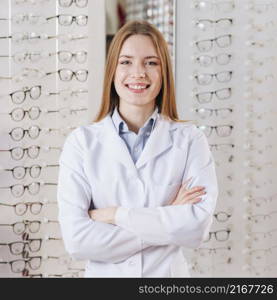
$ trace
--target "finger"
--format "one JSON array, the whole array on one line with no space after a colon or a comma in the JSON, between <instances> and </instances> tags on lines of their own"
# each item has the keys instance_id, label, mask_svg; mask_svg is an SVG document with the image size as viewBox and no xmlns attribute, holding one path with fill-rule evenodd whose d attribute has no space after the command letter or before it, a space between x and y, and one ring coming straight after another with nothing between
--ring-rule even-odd
<instances>
[{"instance_id":1,"label":"finger","mask_svg":"<svg viewBox=\"0 0 277 300\"><path fill-rule=\"evenodd\" d=\"M202 201L202 199L203 198L200 197L196 198L192 200L191 200L189 204L194 204L198 203Z\"/></svg>"},{"instance_id":2,"label":"finger","mask_svg":"<svg viewBox=\"0 0 277 300\"><path fill-rule=\"evenodd\" d=\"M201 200L202 202L202 198L201 197L197 197L197 198L192 199L189 201L180 201L170 204L173 205L180 205L191 204L195 204L200 202Z\"/></svg>"},{"instance_id":3,"label":"finger","mask_svg":"<svg viewBox=\"0 0 277 300\"><path fill-rule=\"evenodd\" d=\"M186 189L188 185L191 181L193 177L190 177L190 178L184 181L181 188L184 189Z\"/></svg>"},{"instance_id":4,"label":"finger","mask_svg":"<svg viewBox=\"0 0 277 300\"><path fill-rule=\"evenodd\" d=\"M169 203L170 205L179 204L181 200L183 204L184 201L188 201L194 198L199 196L207 194L206 193L205 189L206 188L198 186L200 187L196 187L188 191L180 191L178 192L178 196Z\"/></svg>"},{"instance_id":5,"label":"finger","mask_svg":"<svg viewBox=\"0 0 277 300\"><path fill-rule=\"evenodd\" d=\"M186 190L184 193L185 196L191 195L198 192L203 192L205 191L205 187L195 187L189 190Z\"/></svg>"},{"instance_id":6,"label":"finger","mask_svg":"<svg viewBox=\"0 0 277 300\"><path fill-rule=\"evenodd\" d=\"M206 194L206 192L198 192L190 195L188 195L181 200L182 202L182 200L185 201L189 201L200 196L202 196Z\"/></svg>"},{"instance_id":7,"label":"finger","mask_svg":"<svg viewBox=\"0 0 277 300\"><path fill-rule=\"evenodd\" d=\"M185 202L186 203L179 203L182 204L193 204L198 203L203 200L202 199L201 197L197 197L195 198L190 200Z\"/></svg>"},{"instance_id":8,"label":"finger","mask_svg":"<svg viewBox=\"0 0 277 300\"><path fill-rule=\"evenodd\" d=\"M180 194L178 198L173 200L171 203L171 204L175 203L175 204L180 202L184 203L182 202L188 201L196 197L201 196L206 194L206 192L202 190L201 191L197 191L193 192Z\"/></svg>"}]
</instances>

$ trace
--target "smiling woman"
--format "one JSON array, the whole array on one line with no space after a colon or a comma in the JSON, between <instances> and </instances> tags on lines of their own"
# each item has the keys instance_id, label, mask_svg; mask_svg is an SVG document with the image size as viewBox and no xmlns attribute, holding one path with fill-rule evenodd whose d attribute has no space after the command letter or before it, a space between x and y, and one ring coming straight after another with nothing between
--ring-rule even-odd
<instances>
[{"instance_id":1,"label":"smiling woman","mask_svg":"<svg viewBox=\"0 0 277 300\"><path fill-rule=\"evenodd\" d=\"M106 65L102 103L97 117L93 124L77 128L67 137L60 159L60 168L58 188L59 218L65 246L70 255L76 259L88 260L85 277L189 277L188 266L181 247L197 248L209 233L218 194L217 182L213 158L204 133L194 125L179 120L176 108L173 74L167 45L161 33L152 25L145 21L132 21L124 25L116 34L110 46Z\"/></svg>"},{"instance_id":2,"label":"smiling woman","mask_svg":"<svg viewBox=\"0 0 277 300\"><path fill-rule=\"evenodd\" d=\"M114 84L117 94L120 95L120 101L122 106L122 101L127 104L129 101L138 105L142 105L151 104L151 111L155 105L155 100L161 88L161 69L159 61L154 45L149 37L142 35L133 35L126 40L121 50L118 65L116 69ZM149 50L149 54L145 56L145 49ZM141 97L137 97L138 93Z\"/></svg>"},{"instance_id":3,"label":"smiling woman","mask_svg":"<svg viewBox=\"0 0 277 300\"><path fill-rule=\"evenodd\" d=\"M115 74L114 85L116 91L120 98L120 103L119 108L122 115L130 118L126 120L134 127L135 132L138 132L139 128L142 124L138 124L137 129L131 120L135 120L135 116L138 116L135 110L140 109L142 111L148 116L154 109L156 104L156 98L160 91L162 82L160 62L153 44L150 38L144 35L133 35L126 40L121 50ZM130 109L134 112L134 116L129 116ZM137 122L141 123L138 119ZM148 52L146 53L145 48Z\"/></svg>"},{"instance_id":4,"label":"smiling woman","mask_svg":"<svg viewBox=\"0 0 277 300\"><path fill-rule=\"evenodd\" d=\"M119 91L123 93L121 97L127 99L123 95L128 92L128 98L134 99L134 95L128 87L129 84L138 83L149 84L150 88L139 94L150 101L155 99L155 104L157 104L159 111L171 120L178 121L177 109L176 108L174 82L170 56L168 50L168 46L161 33L152 25L145 21L133 21L122 27L117 33L110 46L107 58L106 69L104 80L104 88L101 108L95 120L97 122L104 118L108 112L111 112L119 103L119 99L121 95ZM146 100L140 99L139 104Z\"/></svg>"}]
</instances>

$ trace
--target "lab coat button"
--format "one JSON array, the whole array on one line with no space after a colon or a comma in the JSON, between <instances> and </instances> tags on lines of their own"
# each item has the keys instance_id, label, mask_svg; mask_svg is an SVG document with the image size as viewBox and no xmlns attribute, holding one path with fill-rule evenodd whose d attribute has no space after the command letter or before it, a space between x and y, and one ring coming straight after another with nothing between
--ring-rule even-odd
<instances>
[{"instance_id":1,"label":"lab coat button","mask_svg":"<svg viewBox=\"0 0 277 300\"><path fill-rule=\"evenodd\" d=\"M129 261L129 266L134 266L135 264L135 262L133 261Z\"/></svg>"}]
</instances>

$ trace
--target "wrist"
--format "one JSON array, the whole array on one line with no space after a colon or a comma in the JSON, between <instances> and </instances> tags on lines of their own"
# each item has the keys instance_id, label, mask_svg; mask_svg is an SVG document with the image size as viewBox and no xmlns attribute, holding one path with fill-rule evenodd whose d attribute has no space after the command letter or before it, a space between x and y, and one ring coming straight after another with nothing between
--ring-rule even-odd
<instances>
[{"instance_id":1,"label":"wrist","mask_svg":"<svg viewBox=\"0 0 277 300\"><path fill-rule=\"evenodd\" d=\"M114 224L115 226L115 218L118 207L110 207L109 210L110 210L107 217L107 223Z\"/></svg>"},{"instance_id":2,"label":"wrist","mask_svg":"<svg viewBox=\"0 0 277 300\"><path fill-rule=\"evenodd\" d=\"M106 208L102 208L90 210L89 213L90 218L94 220L95 221L103 222L109 224L115 224L115 217L117 209L117 207L108 207Z\"/></svg>"}]
</instances>

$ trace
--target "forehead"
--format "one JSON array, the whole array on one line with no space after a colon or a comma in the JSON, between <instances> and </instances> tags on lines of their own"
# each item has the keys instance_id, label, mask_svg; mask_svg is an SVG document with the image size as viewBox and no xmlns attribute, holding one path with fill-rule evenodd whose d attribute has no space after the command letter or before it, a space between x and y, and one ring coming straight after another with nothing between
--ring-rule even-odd
<instances>
[{"instance_id":1,"label":"forehead","mask_svg":"<svg viewBox=\"0 0 277 300\"><path fill-rule=\"evenodd\" d=\"M125 40L122 46L120 53L120 55L125 55L132 56L136 55L137 56L158 56L156 49L150 37L145 35L136 34L131 36Z\"/></svg>"}]
</instances>

